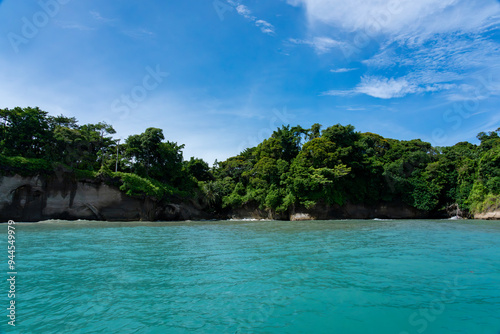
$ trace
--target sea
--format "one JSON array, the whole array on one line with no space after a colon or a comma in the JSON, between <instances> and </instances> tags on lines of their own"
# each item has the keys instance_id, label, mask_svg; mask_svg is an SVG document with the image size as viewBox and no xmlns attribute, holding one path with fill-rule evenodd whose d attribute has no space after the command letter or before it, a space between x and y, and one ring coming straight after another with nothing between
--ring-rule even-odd
<instances>
[{"instance_id":1,"label":"sea","mask_svg":"<svg viewBox=\"0 0 500 334\"><path fill-rule=\"evenodd\" d=\"M4 279L0 287L0 333L309 333L396 334L433 333L500 334L500 222L473 220L376 220L307 221L303 222L239 220L224 221L150 222L48 221L36 223L21 223L0 225L0 261ZM8 247L15 244L15 252L8 253Z\"/></svg>"}]
</instances>

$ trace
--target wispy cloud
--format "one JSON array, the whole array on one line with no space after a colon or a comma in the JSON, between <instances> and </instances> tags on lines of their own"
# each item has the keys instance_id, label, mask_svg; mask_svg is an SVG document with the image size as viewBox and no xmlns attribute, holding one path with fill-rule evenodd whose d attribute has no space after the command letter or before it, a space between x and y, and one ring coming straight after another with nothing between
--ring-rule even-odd
<instances>
[{"instance_id":1,"label":"wispy cloud","mask_svg":"<svg viewBox=\"0 0 500 334\"><path fill-rule=\"evenodd\" d=\"M464 0L423 0L419 1L409 0L388 1L380 0L295 0L288 2L295 5L302 4L306 9L308 18L311 24L325 24L338 27L346 31L366 31L369 35L386 34L395 39L426 39L440 33L469 32L475 32L489 28L499 20L498 15L500 11L500 3L494 0L484 0L480 2Z\"/></svg>"},{"instance_id":2,"label":"wispy cloud","mask_svg":"<svg viewBox=\"0 0 500 334\"><path fill-rule=\"evenodd\" d=\"M386 70L393 68L410 68L410 73L406 75L407 80L418 84L455 90L447 95L448 99L454 101L461 99L466 100L471 96L471 90L485 90L481 83L477 81L476 76L485 77L486 73L492 74L496 77L500 77L500 68L497 64L500 54L500 45L480 35L468 35L466 36L453 34L435 36L434 40L422 44L418 46L407 46L393 45L381 51L371 58L362 62L374 71ZM478 95L497 95L500 91L500 85L487 88L488 92L483 92ZM451 82L455 85L450 86Z\"/></svg>"},{"instance_id":3,"label":"wispy cloud","mask_svg":"<svg viewBox=\"0 0 500 334\"><path fill-rule=\"evenodd\" d=\"M99 22L106 23L111 23L116 21L115 19L111 19L103 17L99 12L95 11L91 11L89 12L91 16L94 20L95 20Z\"/></svg>"},{"instance_id":4,"label":"wispy cloud","mask_svg":"<svg viewBox=\"0 0 500 334\"><path fill-rule=\"evenodd\" d=\"M344 44L341 42L328 37L315 37L307 40L295 39L289 39L290 42L296 44L302 44L312 46L318 54L323 54L328 53L335 48L339 48Z\"/></svg>"},{"instance_id":5,"label":"wispy cloud","mask_svg":"<svg viewBox=\"0 0 500 334\"><path fill-rule=\"evenodd\" d=\"M386 47L369 59L362 61L365 65L376 68L401 67L403 66L410 67L423 71L443 71L459 73L471 69L478 69L483 68L486 63L489 66L496 64L500 50L499 44L484 37L479 34L470 34L466 35L454 34L448 35L438 35L434 36L433 40L417 45L406 45L394 44Z\"/></svg>"},{"instance_id":6,"label":"wispy cloud","mask_svg":"<svg viewBox=\"0 0 500 334\"><path fill-rule=\"evenodd\" d=\"M251 11L244 5L240 4L236 6L237 13L243 16L248 19L255 20L255 17L251 15Z\"/></svg>"},{"instance_id":7,"label":"wispy cloud","mask_svg":"<svg viewBox=\"0 0 500 334\"><path fill-rule=\"evenodd\" d=\"M130 37L137 39L148 37L151 37L155 35L154 33L148 30L143 28L138 28L140 29L130 30L126 30L122 32Z\"/></svg>"},{"instance_id":8,"label":"wispy cloud","mask_svg":"<svg viewBox=\"0 0 500 334\"><path fill-rule=\"evenodd\" d=\"M397 98L416 93L446 91L450 101L471 96L462 90L463 84L469 84L475 73L490 69L500 76L500 68L491 68L497 64L500 56L500 45L490 37L489 31L500 28L500 2L493 0L484 0L480 2L464 0L423 0L419 1L407 0L392 1L372 0L288 0L291 5L304 5L310 28L310 34L323 34L326 29L333 32L323 37L336 41L340 48L344 45L359 48L352 36L360 36L379 42L379 49L375 54L371 53L363 62L367 66L369 75L362 78L360 84L351 89L342 91L335 90L324 93L328 95L347 96L358 94L364 94L384 99ZM388 71L402 69L407 72L397 78L384 78L379 75ZM333 48L333 43L322 48L311 42L307 43L319 53L325 53ZM330 70L335 73L344 73L343 69ZM361 58L361 50L357 55Z\"/></svg>"},{"instance_id":9,"label":"wispy cloud","mask_svg":"<svg viewBox=\"0 0 500 334\"><path fill-rule=\"evenodd\" d=\"M490 73L490 76L486 75L483 75L477 78L473 84L463 84L458 87L455 91L451 92L446 96L447 100L455 102L468 101L482 101L494 96L500 96L500 81L492 81L493 76Z\"/></svg>"},{"instance_id":10,"label":"wispy cloud","mask_svg":"<svg viewBox=\"0 0 500 334\"><path fill-rule=\"evenodd\" d=\"M259 27L262 32L269 35L275 35L275 27L270 23L264 20L258 18L254 16L251 10L246 6L237 1L233 0L227 0L229 4L233 6L236 10L238 14L251 21L254 22L255 26Z\"/></svg>"},{"instance_id":11,"label":"wispy cloud","mask_svg":"<svg viewBox=\"0 0 500 334\"><path fill-rule=\"evenodd\" d=\"M406 77L398 78L390 78L367 76L361 78L361 83L351 90L331 90L323 93L322 95L339 96L350 96L363 94L382 99L400 98L410 94L417 93L434 92L451 89L455 87L455 85L449 84L432 84L434 85L419 84L409 81Z\"/></svg>"},{"instance_id":12,"label":"wispy cloud","mask_svg":"<svg viewBox=\"0 0 500 334\"><path fill-rule=\"evenodd\" d=\"M122 34L135 39L139 39L147 37L151 37L154 36L154 33L145 28L141 27L136 28L124 25L120 20L107 18L103 16L99 12L95 11L89 11L91 17L96 21L103 24L116 29Z\"/></svg>"},{"instance_id":13,"label":"wispy cloud","mask_svg":"<svg viewBox=\"0 0 500 334\"><path fill-rule=\"evenodd\" d=\"M331 69L330 72L335 73L345 73L353 71L358 70L357 68L340 68L336 69Z\"/></svg>"},{"instance_id":14,"label":"wispy cloud","mask_svg":"<svg viewBox=\"0 0 500 334\"><path fill-rule=\"evenodd\" d=\"M268 22L263 20L258 20L254 23L256 23L256 26L260 28L263 33L270 34L274 34L275 32L274 26Z\"/></svg>"},{"instance_id":15,"label":"wispy cloud","mask_svg":"<svg viewBox=\"0 0 500 334\"><path fill-rule=\"evenodd\" d=\"M89 31L94 30L96 29L85 25L74 22L63 22L57 21L56 23L60 28L64 29L68 29L84 31Z\"/></svg>"}]
</instances>

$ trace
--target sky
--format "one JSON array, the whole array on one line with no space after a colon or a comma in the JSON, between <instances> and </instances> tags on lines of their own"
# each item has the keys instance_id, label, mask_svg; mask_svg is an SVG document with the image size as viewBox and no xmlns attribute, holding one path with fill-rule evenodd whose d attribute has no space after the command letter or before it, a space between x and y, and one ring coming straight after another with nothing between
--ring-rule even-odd
<instances>
[{"instance_id":1,"label":"sky","mask_svg":"<svg viewBox=\"0 0 500 334\"><path fill-rule=\"evenodd\" d=\"M181 1L163 0L46 0L34 1L2 0L0 4L0 108L37 106L53 115L74 116L83 124L103 121L113 125L118 139L141 133L148 127L162 128L167 140L186 145L183 158L198 157L212 164L216 158L221 161L261 142L282 125L300 125L306 128L315 123L323 124L323 128L340 123L354 125L357 131L378 133L385 137L406 140L419 138L438 146L448 146L463 141L477 143L476 135L482 131L492 131L500 127L500 2L496 0L186 0Z\"/></svg>"}]
</instances>

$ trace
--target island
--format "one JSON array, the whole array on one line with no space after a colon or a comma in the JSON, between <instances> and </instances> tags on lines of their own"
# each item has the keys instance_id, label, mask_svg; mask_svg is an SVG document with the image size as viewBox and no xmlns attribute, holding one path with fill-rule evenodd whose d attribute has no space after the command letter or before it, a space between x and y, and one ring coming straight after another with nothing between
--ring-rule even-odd
<instances>
[{"instance_id":1,"label":"island","mask_svg":"<svg viewBox=\"0 0 500 334\"><path fill-rule=\"evenodd\" d=\"M183 159L183 145L166 140L162 130L152 127L139 134L129 136L123 144L113 138L115 131L112 126L103 122L80 125L74 117L52 116L37 107L0 109L0 222L11 220L33 222L50 219L127 220L187 220L245 218L284 220L406 218L453 218L500 219L500 129L478 133L479 146L465 141L450 147L436 147L419 139L403 140L385 138L377 134L356 132L354 126L338 124L326 127L316 123L309 128L284 125L255 147L247 148L238 155L212 165L198 158Z\"/></svg>"}]
</instances>

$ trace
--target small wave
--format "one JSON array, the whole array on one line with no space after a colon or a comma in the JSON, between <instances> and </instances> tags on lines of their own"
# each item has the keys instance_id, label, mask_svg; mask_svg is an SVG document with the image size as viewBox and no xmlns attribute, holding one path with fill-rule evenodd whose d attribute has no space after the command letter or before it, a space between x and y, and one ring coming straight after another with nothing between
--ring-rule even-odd
<instances>
[{"instance_id":1,"label":"small wave","mask_svg":"<svg viewBox=\"0 0 500 334\"><path fill-rule=\"evenodd\" d=\"M234 222L242 221L246 222L249 221L253 221L251 222L258 221L276 221L272 219L266 219L248 218L230 218L232 219L228 219L228 221L236 221Z\"/></svg>"}]
</instances>

